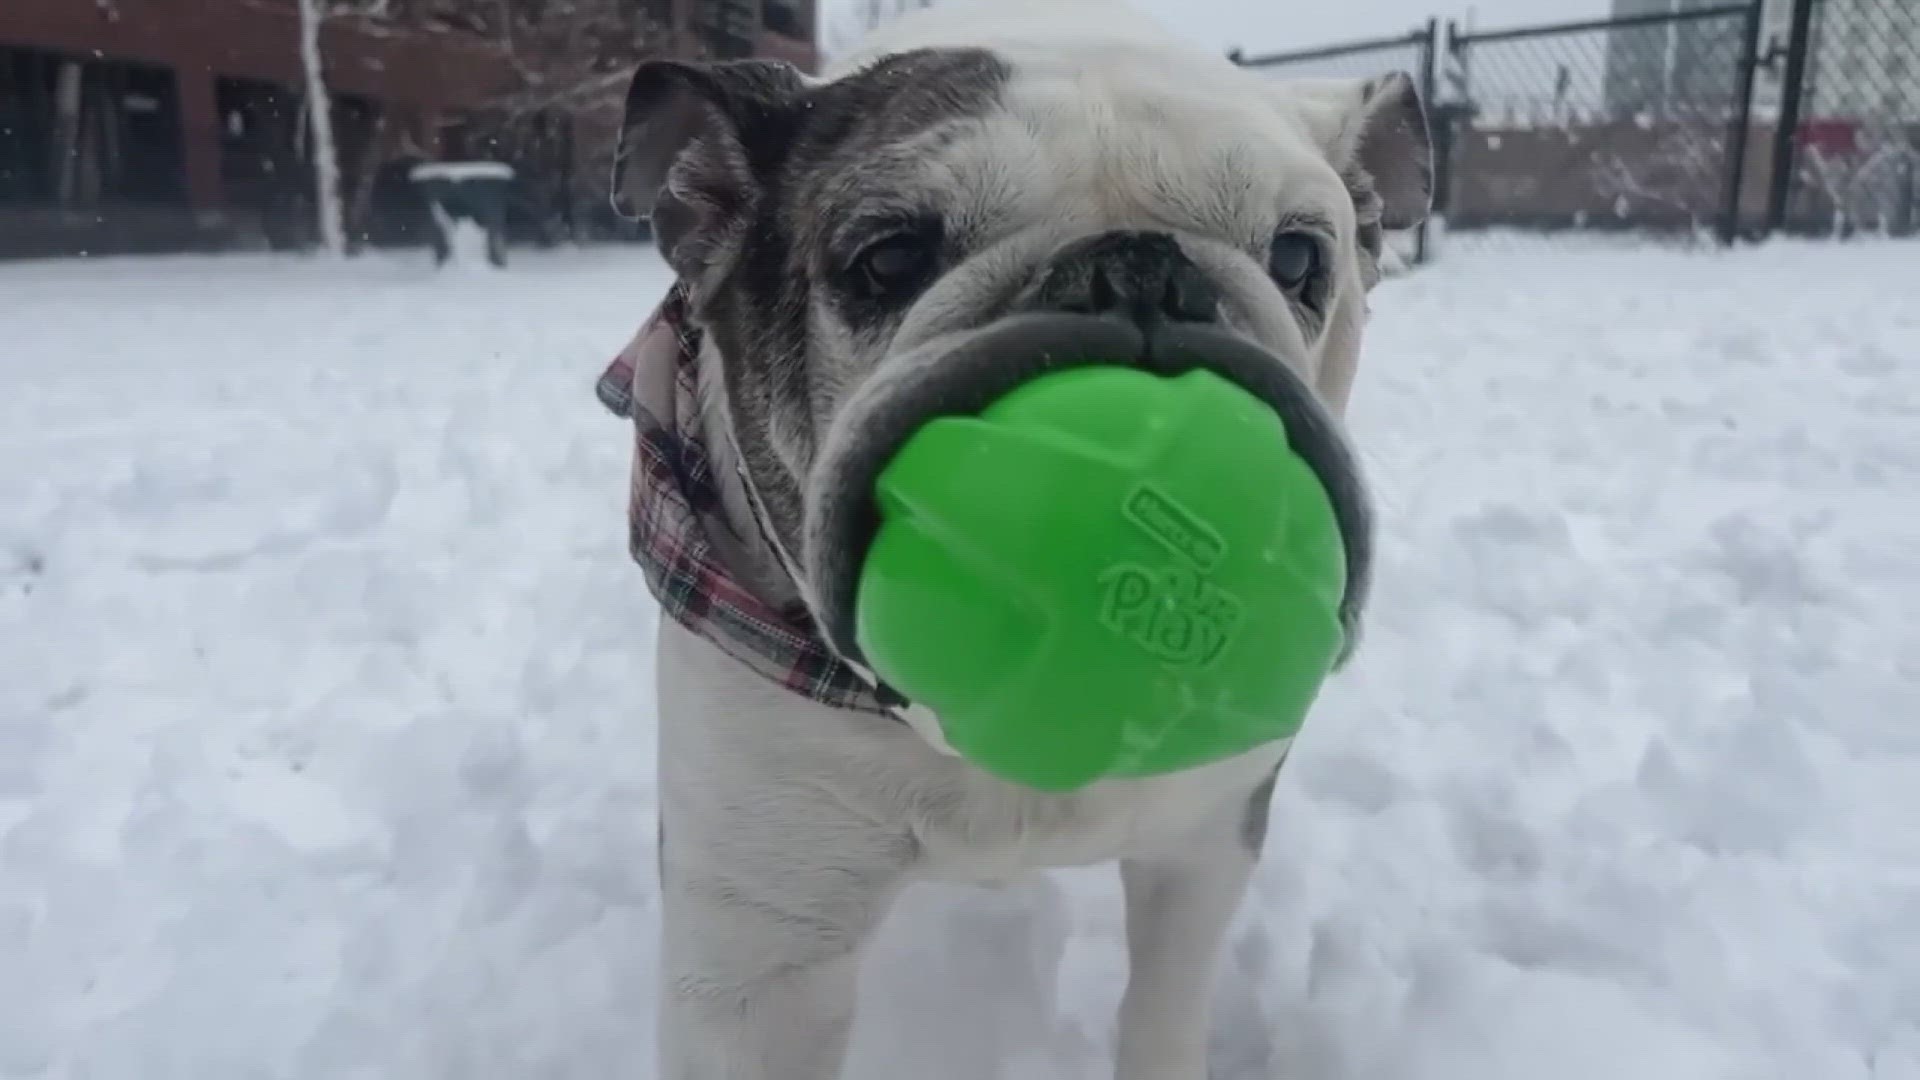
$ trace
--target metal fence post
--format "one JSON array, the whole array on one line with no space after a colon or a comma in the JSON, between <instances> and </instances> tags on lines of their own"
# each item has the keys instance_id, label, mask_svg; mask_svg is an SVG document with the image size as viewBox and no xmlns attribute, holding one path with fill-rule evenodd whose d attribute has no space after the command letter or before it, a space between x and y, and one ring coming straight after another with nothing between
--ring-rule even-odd
<instances>
[{"instance_id":1,"label":"metal fence post","mask_svg":"<svg viewBox=\"0 0 1920 1080\"><path fill-rule=\"evenodd\" d=\"M1774 136L1766 230L1770 234L1784 230L1797 162L1797 143L1805 94L1811 46L1815 0L1794 0L1780 107Z\"/></svg>"},{"instance_id":2,"label":"metal fence post","mask_svg":"<svg viewBox=\"0 0 1920 1080\"><path fill-rule=\"evenodd\" d=\"M1902 161L1900 168L1900 179L1898 183L1899 199L1890 229L1892 236L1904 238L1911 236L1920 230L1920 214L1915 213L1920 210L1920 172L1912 158Z\"/></svg>"},{"instance_id":3,"label":"metal fence post","mask_svg":"<svg viewBox=\"0 0 1920 1080\"><path fill-rule=\"evenodd\" d=\"M1765 0L1753 0L1744 25L1735 88L1736 98L1733 117L1726 141L1726 184L1719 233L1721 243L1731 245L1740 238L1747 160Z\"/></svg>"},{"instance_id":4,"label":"metal fence post","mask_svg":"<svg viewBox=\"0 0 1920 1080\"><path fill-rule=\"evenodd\" d=\"M1428 19L1420 52L1419 93L1429 118L1429 140L1433 139L1433 125L1438 93L1438 55L1441 24L1438 17ZM1438 211L1437 204L1430 204L1429 213L1418 227L1415 238L1415 265L1425 265L1432 257L1431 235L1432 214ZM1437 188L1438 155L1429 165L1433 172L1429 174L1430 196Z\"/></svg>"},{"instance_id":5,"label":"metal fence post","mask_svg":"<svg viewBox=\"0 0 1920 1080\"><path fill-rule=\"evenodd\" d=\"M1455 169L1455 148L1461 123L1471 115L1471 86L1466 74L1467 59L1461 46L1460 28L1455 20L1446 20L1440 41L1448 68L1444 81L1449 85L1448 100L1443 103L1436 100L1430 104L1434 158L1434 214L1444 217L1451 208Z\"/></svg>"}]
</instances>

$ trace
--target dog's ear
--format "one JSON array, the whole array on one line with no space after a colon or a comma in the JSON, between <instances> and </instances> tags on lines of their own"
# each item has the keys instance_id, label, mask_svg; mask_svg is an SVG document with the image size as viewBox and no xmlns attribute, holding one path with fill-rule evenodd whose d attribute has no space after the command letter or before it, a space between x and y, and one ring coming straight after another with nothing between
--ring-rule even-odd
<instances>
[{"instance_id":1,"label":"dog's ear","mask_svg":"<svg viewBox=\"0 0 1920 1080\"><path fill-rule=\"evenodd\" d=\"M1398 72L1375 78L1300 80L1283 83L1282 99L1301 120L1337 170L1346 176L1363 211L1376 201L1381 228L1396 230L1417 227L1430 213L1433 190L1433 147L1425 109L1412 78Z\"/></svg>"},{"instance_id":2,"label":"dog's ear","mask_svg":"<svg viewBox=\"0 0 1920 1080\"><path fill-rule=\"evenodd\" d=\"M722 236L752 209L767 173L776 165L792 135L794 114L806 89L806 78L790 64L765 61L688 62L656 59L639 65L630 81L612 172L612 200L615 211L630 220L649 219L662 255L683 277L697 270Z\"/></svg>"}]
</instances>

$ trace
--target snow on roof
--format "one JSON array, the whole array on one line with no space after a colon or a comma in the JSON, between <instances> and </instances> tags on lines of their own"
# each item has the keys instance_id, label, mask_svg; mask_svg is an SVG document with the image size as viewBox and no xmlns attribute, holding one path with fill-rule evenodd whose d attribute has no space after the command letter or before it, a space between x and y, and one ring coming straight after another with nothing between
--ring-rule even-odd
<instances>
[{"instance_id":1,"label":"snow on roof","mask_svg":"<svg viewBox=\"0 0 1920 1080\"><path fill-rule=\"evenodd\" d=\"M409 174L413 181L432 180L450 180L454 181L485 178L510 179L515 175L512 167L504 163L488 161L422 163L412 168Z\"/></svg>"}]
</instances>

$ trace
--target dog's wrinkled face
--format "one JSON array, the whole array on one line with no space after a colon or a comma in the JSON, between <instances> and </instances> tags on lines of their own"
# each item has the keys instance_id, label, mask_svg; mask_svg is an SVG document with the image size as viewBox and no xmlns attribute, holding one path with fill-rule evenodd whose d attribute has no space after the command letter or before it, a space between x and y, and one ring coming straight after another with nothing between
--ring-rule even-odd
<instances>
[{"instance_id":1,"label":"dog's wrinkled face","mask_svg":"<svg viewBox=\"0 0 1920 1080\"><path fill-rule=\"evenodd\" d=\"M1356 361L1366 293L1377 278L1383 230L1413 226L1427 211L1430 172L1426 125L1409 79L1276 83L1215 58L1133 41L1023 48L929 47L883 54L838 77L815 81L772 62L648 63L635 74L615 177L616 205L651 219L664 257L687 284L719 368L725 420L788 568L845 652L845 584L848 537L831 519L838 486L871 478L848 466L881 416L964 355L966 343L1024 313L1061 313L1154 327L1198 323L1253 343L1294 374L1329 415L1343 410ZM1328 487L1359 490L1358 476L1327 476Z\"/></svg>"}]
</instances>

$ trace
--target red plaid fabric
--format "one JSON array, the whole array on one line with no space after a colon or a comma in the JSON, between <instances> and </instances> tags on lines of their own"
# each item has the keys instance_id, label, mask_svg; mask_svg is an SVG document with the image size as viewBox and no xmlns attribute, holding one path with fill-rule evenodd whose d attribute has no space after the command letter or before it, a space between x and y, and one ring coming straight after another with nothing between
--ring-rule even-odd
<instances>
[{"instance_id":1,"label":"red plaid fabric","mask_svg":"<svg viewBox=\"0 0 1920 1080\"><path fill-rule=\"evenodd\" d=\"M603 405L636 425L629 509L629 548L664 613L763 676L796 693L834 707L890 714L874 687L826 646L801 601L769 602L747 584L756 569L764 579L770 568L729 565L749 556L726 515L723 487L736 478L715 476L699 403L696 360L700 349L700 334L688 316L685 292L677 283L640 331L600 376L595 390Z\"/></svg>"}]
</instances>

